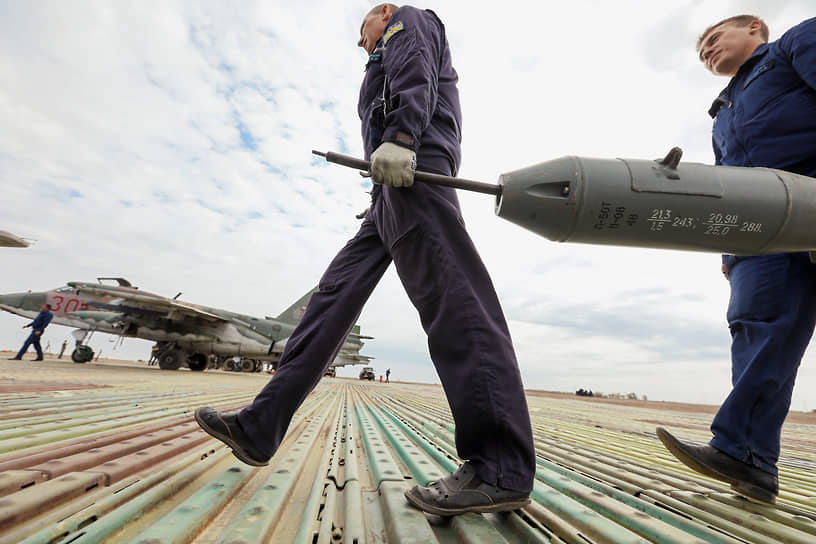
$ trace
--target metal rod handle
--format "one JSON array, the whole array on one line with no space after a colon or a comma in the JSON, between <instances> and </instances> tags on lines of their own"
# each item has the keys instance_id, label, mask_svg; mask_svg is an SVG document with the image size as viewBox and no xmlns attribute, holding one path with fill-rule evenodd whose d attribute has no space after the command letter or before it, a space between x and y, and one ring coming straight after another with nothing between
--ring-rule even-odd
<instances>
[{"instance_id":1,"label":"metal rod handle","mask_svg":"<svg viewBox=\"0 0 816 544\"><path fill-rule=\"evenodd\" d=\"M464 190L497 196L501 194L502 188L498 185L464 179L426 172L416 171L414 174L414 180L422 182L451 187ZM323 157L329 162L368 172L370 169L370 162L355 157L333 152L322 152L314 150L311 152L315 155Z\"/></svg>"}]
</instances>

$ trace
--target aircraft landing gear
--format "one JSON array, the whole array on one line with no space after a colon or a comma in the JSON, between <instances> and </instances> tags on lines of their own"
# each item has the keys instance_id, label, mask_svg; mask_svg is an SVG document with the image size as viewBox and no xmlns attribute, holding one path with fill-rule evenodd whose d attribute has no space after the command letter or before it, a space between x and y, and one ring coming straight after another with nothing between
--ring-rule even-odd
<instances>
[{"instance_id":1,"label":"aircraft landing gear","mask_svg":"<svg viewBox=\"0 0 816 544\"><path fill-rule=\"evenodd\" d=\"M94 356L94 352L91 347L83 343L86 339L90 339L90 336L94 333L91 331L80 329L76 330L72 331L71 335L75 338L76 346L71 355L72 361L76 363L85 363L91 361Z\"/></svg>"},{"instance_id":2,"label":"aircraft landing gear","mask_svg":"<svg viewBox=\"0 0 816 544\"><path fill-rule=\"evenodd\" d=\"M191 371L201 371L205 370L208 366L208 358L204 355L200 353L194 353L188 357L187 362L188 366Z\"/></svg>"},{"instance_id":3,"label":"aircraft landing gear","mask_svg":"<svg viewBox=\"0 0 816 544\"><path fill-rule=\"evenodd\" d=\"M176 347L175 342L159 342L153 347L152 354L161 370L178 370L182 365L187 357L187 354L182 350Z\"/></svg>"},{"instance_id":4,"label":"aircraft landing gear","mask_svg":"<svg viewBox=\"0 0 816 544\"><path fill-rule=\"evenodd\" d=\"M76 363L85 363L92 360L94 356L94 352L90 346L79 344L73 351L71 355L72 361Z\"/></svg>"}]
</instances>

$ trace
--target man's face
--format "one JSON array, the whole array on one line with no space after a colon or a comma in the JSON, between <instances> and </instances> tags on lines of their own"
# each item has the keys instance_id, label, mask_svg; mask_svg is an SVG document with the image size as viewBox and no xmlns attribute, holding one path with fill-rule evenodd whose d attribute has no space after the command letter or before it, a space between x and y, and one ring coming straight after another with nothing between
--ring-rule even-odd
<instances>
[{"instance_id":1,"label":"man's face","mask_svg":"<svg viewBox=\"0 0 816 544\"><path fill-rule=\"evenodd\" d=\"M711 30L702 42L699 52L700 59L708 70L717 75L734 76L740 65L748 59L758 45L763 41L758 34L758 21L757 25L739 26L732 23L726 23L718 26Z\"/></svg>"},{"instance_id":2,"label":"man's face","mask_svg":"<svg viewBox=\"0 0 816 544\"><path fill-rule=\"evenodd\" d=\"M49 306L47 304L43 304L41 307L41 311L45 311L49 310Z\"/></svg>"},{"instance_id":3,"label":"man's face","mask_svg":"<svg viewBox=\"0 0 816 544\"><path fill-rule=\"evenodd\" d=\"M383 9L373 13L369 13L364 19L361 26L360 34L360 38L357 45L365 49L368 54L371 54L377 42L384 32L386 24L390 18L391 13L387 6L383 6Z\"/></svg>"}]
</instances>

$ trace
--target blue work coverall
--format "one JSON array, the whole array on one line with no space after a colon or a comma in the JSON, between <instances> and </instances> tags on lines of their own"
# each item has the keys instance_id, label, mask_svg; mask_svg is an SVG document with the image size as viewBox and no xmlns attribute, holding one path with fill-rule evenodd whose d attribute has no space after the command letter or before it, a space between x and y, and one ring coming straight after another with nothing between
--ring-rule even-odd
<instances>
[{"instance_id":1,"label":"blue work coverall","mask_svg":"<svg viewBox=\"0 0 816 544\"><path fill-rule=\"evenodd\" d=\"M15 357L17 359L21 359L29 347L33 344L39 361L43 359L43 354L40 342L43 332L50 322L53 316L52 311L46 310L40 312L29 325L32 329L32 331Z\"/></svg>"},{"instance_id":2,"label":"blue work coverall","mask_svg":"<svg viewBox=\"0 0 816 544\"><path fill-rule=\"evenodd\" d=\"M813 333L816 316L816 267L805 252L763 256L741 257L727 255L723 258L732 287L727 317L732 337L732 390L713 420L711 445L735 458L776 475L781 429L789 409L795 380L800 361ZM772 167L816 178L816 21L814 17L791 29L775 42L760 45L738 71L714 103L709 113L714 117L713 144L717 164L732 166Z\"/></svg>"},{"instance_id":3,"label":"blue work coverall","mask_svg":"<svg viewBox=\"0 0 816 544\"><path fill-rule=\"evenodd\" d=\"M464 226L455 189L416 182L410 189L374 185L370 209L359 230L329 265L299 324L287 342L276 374L251 404L238 414L238 423L261 452L272 456L281 442L293 414L320 379L350 331L370 295L392 261L427 334L430 354L445 391L456 424L455 439L459 456L471 462L481 479L490 484L524 492L531 491L535 472L535 454L529 415L510 333L490 278ZM366 160L383 141L414 149L419 170L455 176L460 162L461 118L457 82L443 25L434 13L406 6L395 10L367 63L358 104Z\"/></svg>"}]
</instances>

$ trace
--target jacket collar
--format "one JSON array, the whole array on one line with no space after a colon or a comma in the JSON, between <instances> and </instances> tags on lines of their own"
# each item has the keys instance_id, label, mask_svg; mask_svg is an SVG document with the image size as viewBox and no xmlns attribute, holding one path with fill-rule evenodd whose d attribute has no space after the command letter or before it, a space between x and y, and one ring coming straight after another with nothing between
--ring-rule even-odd
<instances>
[{"instance_id":1,"label":"jacket collar","mask_svg":"<svg viewBox=\"0 0 816 544\"><path fill-rule=\"evenodd\" d=\"M730 108L732 104L731 97L732 90L738 81L742 79L757 63L762 58L766 55L769 47L769 43L761 43L754 51L751 55L739 68L736 74L731 79L727 87L723 89L714 101L708 111L709 115L714 119L721 107L726 106Z\"/></svg>"}]
</instances>

